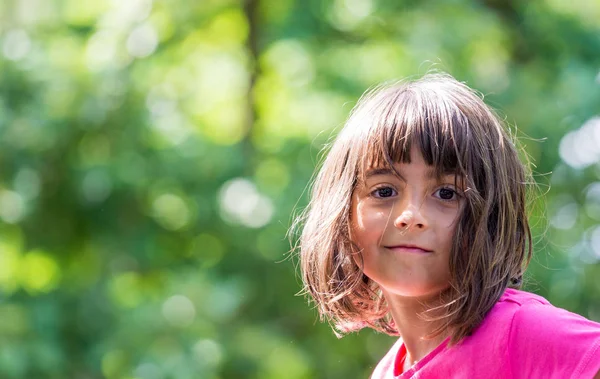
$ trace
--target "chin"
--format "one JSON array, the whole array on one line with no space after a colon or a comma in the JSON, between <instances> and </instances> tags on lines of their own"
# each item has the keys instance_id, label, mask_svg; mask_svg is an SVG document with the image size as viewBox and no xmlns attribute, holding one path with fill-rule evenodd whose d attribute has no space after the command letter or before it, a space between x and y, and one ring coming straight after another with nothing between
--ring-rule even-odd
<instances>
[{"instance_id":1,"label":"chin","mask_svg":"<svg viewBox=\"0 0 600 379\"><path fill-rule=\"evenodd\" d=\"M386 298L389 296L393 296L411 298L429 298L436 297L443 293L447 289L449 288L449 285L444 286L430 287L417 287L413 286L401 287L397 286L379 286L381 287Z\"/></svg>"}]
</instances>

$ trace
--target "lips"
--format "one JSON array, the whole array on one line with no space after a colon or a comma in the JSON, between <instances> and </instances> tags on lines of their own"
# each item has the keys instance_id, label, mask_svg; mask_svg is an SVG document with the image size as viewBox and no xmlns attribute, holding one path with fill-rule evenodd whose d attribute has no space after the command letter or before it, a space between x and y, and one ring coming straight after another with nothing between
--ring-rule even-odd
<instances>
[{"instance_id":1,"label":"lips","mask_svg":"<svg viewBox=\"0 0 600 379\"><path fill-rule=\"evenodd\" d=\"M401 244L403 245L386 246L386 248L392 251L400 253L424 254L432 253L432 251L417 245L405 244Z\"/></svg>"}]
</instances>

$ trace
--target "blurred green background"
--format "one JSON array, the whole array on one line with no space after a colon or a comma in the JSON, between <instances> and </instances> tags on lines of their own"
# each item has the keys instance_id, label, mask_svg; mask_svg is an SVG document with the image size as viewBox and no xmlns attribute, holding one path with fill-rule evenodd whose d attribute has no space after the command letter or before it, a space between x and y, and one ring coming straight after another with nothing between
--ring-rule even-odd
<instances>
[{"instance_id":1,"label":"blurred green background","mask_svg":"<svg viewBox=\"0 0 600 379\"><path fill-rule=\"evenodd\" d=\"M210 378L365 378L394 339L366 330L338 340L301 296L295 296L301 286L286 234L294 212L307 204L305 189L325 143L340 126L364 89L383 81L422 74L433 67L447 71L485 94L486 102L499 110L517 131L534 163L540 190L533 216L536 255L530 267L526 288L545 296L555 304L600 322L600 3L592 0L473 1L295 0L111 0L1 0L0 5L0 378Z\"/></svg>"}]
</instances>

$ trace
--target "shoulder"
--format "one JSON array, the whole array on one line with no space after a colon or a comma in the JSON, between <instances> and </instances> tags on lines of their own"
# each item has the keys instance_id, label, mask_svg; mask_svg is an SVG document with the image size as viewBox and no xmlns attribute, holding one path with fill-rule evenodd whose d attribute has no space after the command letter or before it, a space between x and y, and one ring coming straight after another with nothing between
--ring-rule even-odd
<instances>
[{"instance_id":1,"label":"shoulder","mask_svg":"<svg viewBox=\"0 0 600 379\"><path fill-rule=\"evenodd\" d=\"M593 340L600 338L600 323L595 322L561 308L555 307L542 297L522 291L510 290L515 296L508 295L505 301L516 303L517 305L511 321L509 344L515 338L523 337L523 336L537 340L543 339L549 342L555 340L563 346L571 342L576 343L583 341L591 342ZM560 336L568 336L572 339L569 341L560 340Z\"/></svg>"},{"instance_id":2,"label":"shoulder","mask_svg":"<svg viewBox=\"0 0 600 379\"><path fill-rule=\"evenodd\" d=\"M522 291L508 290L501 300L516 305L515 311L511 320L507 345L510 362L514 372L554 372L573 373L575 377L592 378L600 368L600 324L552 305L542 297Z\"/></svg>"}]
</instances>

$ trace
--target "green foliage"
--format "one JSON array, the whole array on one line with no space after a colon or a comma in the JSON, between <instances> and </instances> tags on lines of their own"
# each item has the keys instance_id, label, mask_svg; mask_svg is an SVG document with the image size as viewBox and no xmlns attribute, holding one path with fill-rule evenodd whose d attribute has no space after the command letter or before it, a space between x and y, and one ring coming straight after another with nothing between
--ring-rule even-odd
<instances>
[{"instance_id":1,"label":"green foliage","mask_svg":"<svg viewBox=\"0 0 600 379\"><path fill-rule=\"evenodd\" d=\"M67 0L4 0L0 5L0 342L0 378L339 378L366 377L393 339L367 331L338 340L298 293L301 287L286 235L294 211L306 205L306 188L323 146L365 89L380 82L423 73L432 67L447 71L486 94L486 101L506 114L533 161L541 193L535 208L536 257L530 267L527 288L549 298L553 303L600 321L600 199L600 124L598 120L600 49L600 5L587 1L424 1L336 0L332 2L287 0L210 1L150 0L99 2Z\"/></svg>"}]
</instances>

